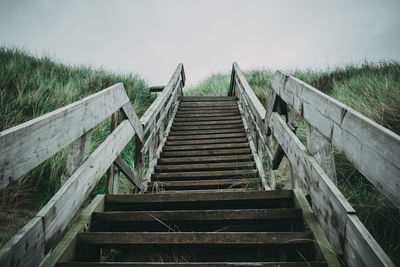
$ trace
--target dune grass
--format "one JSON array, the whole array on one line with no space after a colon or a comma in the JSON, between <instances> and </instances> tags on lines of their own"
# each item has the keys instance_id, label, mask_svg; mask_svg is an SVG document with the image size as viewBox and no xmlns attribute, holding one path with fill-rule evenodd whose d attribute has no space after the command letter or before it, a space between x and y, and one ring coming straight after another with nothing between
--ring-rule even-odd
<instances>
[{"instance_id":1,"label":"dune grass","mask_svg":"<svg viewBox=\"0 0 400 267\"><path fill-rule=\"evenodd\" d=\"M154 99L147 88L146 82L136 75L122 75L94 69L84 66L71 67L57 62L53 59L46 57L35 57L20 49L0 47L0 131L14 126L76 101L112 85L122 82L133 105L136 112L141 116ZM57 191L61 185L60 179L65 171L65 165L68 148L67 146L51 158L21 178L0 191L1 208L0 217L9 218L1 222L0 233L0 247L22 227ZM106 139L110 132L110 117L94 128L91 140L91 153ZM122 153L122 157L133 167L134 145L131 141ZM92 194L103 193L105 189L105 175L94 190ZM121 180L120 190L127 192L131 186L125 178Z\"/></svg>"},{"instance_id":2,"label":"dune grass","mask_svg":"<svg viewBox=\"0 0 400 267\"><path fill-rule=\"evenodd\" d=\"M287 72L308 83L325 93L349 106L398 134L400 134L400 62L392 62L372 63L368 62L358 65L349 65L325 71L299 70L292 70ZM384 196L362 175L355 169L341 153L335 151L335 159L337 171L338 187L344 195L357 211L358 216L377 241L393 260L396 265L400 265L400 210L396 207ZM266 105L274 72L266 69L249 70L244 73L247 80L261 102ZM227 93L229 89L230 73L224 74L214 74L203 81L196 87L186 92L187 95L196 95L209 94L214 91L219 93L223 92ZM305 128L305 121L297 116L297 135L302 142L306 143Z\"/></svg>"}]
</instances>

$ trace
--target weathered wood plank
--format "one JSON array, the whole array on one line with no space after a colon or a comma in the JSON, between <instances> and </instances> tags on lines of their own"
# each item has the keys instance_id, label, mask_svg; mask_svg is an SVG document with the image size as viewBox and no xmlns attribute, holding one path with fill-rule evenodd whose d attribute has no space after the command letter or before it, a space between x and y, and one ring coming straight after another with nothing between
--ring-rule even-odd
<instances>
[{"instance_id":1,"label":"weathered wood plank","mask_svg":"<svg viewBox=\"0 0 400 267\"><path fill-rule=\"evenodd\" d=\"M177 266L182 267L221 267L244 266L271 267L327 267L328 265L324 262L311 262L306 262L171 262L173 263L165 262L131 262L127 263L123 262L101 262L97 263L93 262L79 262L59 263L58 266L62 267L122 267L151 266L152 267L173 267Z\"/></svg>"},{"instance_id":2,"label":"weathered wood plank","mask_svg":"<svg viewBox=\"0 0 400 267\"><path fill-rule=\"evenodd\" d=\"M149 129L150 125L150 124L156 117L160 111L163 106L169 98L171 95L172 91L176 89L179 84L181 80L181 76L183 72L183 64L179 64L176 69L170 80L163 90L158 96L156 99L146 111L144 115L140 118L140 121L143 126L143 134L146 134Z\"/></svg>"},{"instance_id":3,"label":"weathered wood plank","mask_svg":"<svg viewBox=\"0 0 400 267\"><path fill-rule=\"evenodd\" d=\"M250 209L208 210L196 210L152 211L140 211L100 212L93 214L95 222L116 222L159 221L199 221L232 220L261 220L284 219L288 219L301 218L302 213L300 209L288 208L281 209Z\"/></svg>"},{"instance_id":4,"label":"weathered wood plank","mask_svg":"<svg viewBox=\"0 0 400 267\"><path fill-rule=\"evenodd\" d=\"M249 147L249 143L227 143L225 144L209 144L201 145L203 144L195 145L182 145L164 146L163 151L175 151L194 150L204 150L211 149L209 150L216 149L224 149L231 148L229 149L241 148L245 148Z\"/></svg>"},{"instance_id":5,"label":"weathered wood plank","mask_svg":"<svg viewBox=\"0 0 400 267\"><path fill-rule=\"evenodd\" d=\"M134 130L129 121L125 120L112 132L102 144L98 147L61 188L38 214L38 216L43 217L46 245L46 251L53 247L61 235L67 227L70 221L79 209L98 181L132 138L134 134Z\"/></svg>"},{"instance_id":6,"label":"weathered wood plank","mask_svg":"<svg viewBox=\"0 0 400 267\"><path fill-rule=\"evenodd\" d=\"M334 250L338 254L342 254L342 241L344 241L347 216L347 214L355 213L354 209L350 205L345 198L314 159L308 152L302 143L286 124L278 114L275 112L271 114L270 127L289 160L292 166L301 180L301 184L306 187L312 199L314 212Z\"/></svg>"},{"instance_id":7,"label":"weathered wood plank","mask_svg":"<svg viewBox=\"0 0 400 267\"><path fill-rule=\"evenodd\" d=\"M286 102L291 105L304 117L307 122L318 130L327 140L331 142L335 148L344 153L353 165L364 175L386 196L396 205L400 207L400 168L400 157L398 156L400 149L400 136L399 136L340 102L326 95L309 85L295 78L278 71L276 74L272 84L272 89Z\"/></svg>"},{"instance_id":8,"label":"weathered wood plank","mask_svg":"<svg viewBox=\"0 0 400 267\"><path fill-rule=\"evenodd\" d=\"M165 180L169 178L178 179L186 179L205 178L228 177L234 178L236 177L241 178L254 177L258 174L257 170L230 170L226 171L217 171L209 172L205 171L191 172L187 172L165 173L155 173L151 176L155 179Z\"/></svg>"},{"instance_id":9,"label":"weathered wood plank","mask_svg":"<svg viewBox=\"0 0 400 267\"><path fill-rule=\"evenodd\" d=\"M128 97L122 84L117 84L90 96L59 109L4 131L0 133L0 189L5 187L12 181L17 179L52 156L65 146L71 143L83 134L87 132L111 114L129 101Z\"/></svg>"},{"instance_id":10,"label":"weathered wood plank","mask_svg":"<svg viewBox=\"0 0 400 267\"><path fill-rule=\"evenodd\" d=\"M348 215L346 226L346 234L344 242L344 257L348 265L352 267L365 266L395 266L394 264L377 243L368 231L361 222L356 215Z\"/></svg>"},{"instance_id":11,"label":"weathered wood plank","mask_svg":"<svg viewBox=\"0 0 400 267\"><path fill-rule=\"evenodd\" d=\"M248 99L248 101L253 112L257 114L261 120L265 120L266 111L262 104L261 103L258 99L253 91L249 85L238 65L235 61L233 64L233 69L235 72L235 76L237 79L239 86L241 86L245 95Z\"/></svg>"},{"instance_id":12,"label":"weathered wood plank","mask_svg":"<svg viewBox=\"0 0 400 267\"><path fill-rule=\"evenodd\" d=\"M203 163L189 164L181 165L183 164L173 165L159 165L155 166L155 171L161 172L166 171L188 171L203 170L207 170L212 169L210 170L221 169L231 169L236 170L241 169L254 168L256 163L252 162L234 162L232 163Z\"/></svg>"},{"instance_id":13,"label":"weathered wood plank","mask_svg":"<svg viewBox=\"0 0 400 267\"><path fill-rule=\"evenodd\" d=\"M64 184L68 179L78 168L82 163L88 157L90 150L91 138L92 134L92 130L89 130L88 132L84 134L80 137L70 144L69 151L67 158L66 165L66 169L64 174L61 178L61 183Z\"/></svg>"},{"instance_id":14,"label":"weathered wood plank","mask_svg":"<svg viewBox=\"0 0 400 267\"><path fill-rule=\"evenodd\" d=\"M328 176L334 183L336 186L337 184L336 169L335 164L333 147L331 143L326 140L314 127L307 123L306 124L306 128L307 148L308 150Z\"/></svg>"},{"instance_id":15,"label":"weathered wood plank","mask_svg":"<svg viewBox=\"0 0 400 267\"><path fill-rule=\"evenodd\" d=\"M89 230L91 226L92 216L93 212L100 212L104 211L105 195L97 195L91 202L82 212L76 221L57 245L48 257L46 257L40 265L42 267L55 266L57 262L64 261L70 261L74 260L75 256L75 252L77 240L77 234L80 232L85 232Z\"/></svg>"},{"instance_id":16,"label":"weathered wood plank","mask_svg":"<svg viewBox=\"0 0 400 267\"><path fill-rule=\"evenodd\" d=\"M312 238L311 233L307 232L255 232L239 233L217 232L204 232L198 233L194 232L190 233L185 232L141 233L111 233L100 232L96 233L79 233L78 235L80 243L87 244L206 244L281 244L285 243L296 244L312 243Z\"/></svg>"},{"instance_id":17,"label":"weathered wood plank","mask_svg":"<svg viewBox=\"0 0 400 267\"><path fill-rule=\"evenodd\" d=\"M232 129L221 129L201 130L187 130L189 131L183 130L181 131L177 130L173 131L173 130L169 132L169 136L180 136L199 135L218 134L223 134L228 133L226 134L233 133L244 133L244 129L242 128L236 128Z\"/></svg>"},{"instance_id":18,"label":"weathered wood plank","mask_svg":"<svg viewBox=\"0 0 400 267\"><path fill-rule=\"evenodd\" d=\"M220 121L231 120L235 120L240 119L239 113L238 115L234 116L227 115L219 116L212 116L198 117L180 118L176 118L175 121L178 122L187 122L206 121Z\"/></svg>"},{"instance_id":19,"label":"weathered wood plank","mask_svg":"<svg viewBox=\"0 0 400 267\"><path fill-rule=\"evenodd\" d=\"M189 157L165 158L161 158L158 160L158 164L174 164L181 163L179 164L186 163L192 163L213 162L241 162L252 161L253 159L251 155L237 155L219 156L215 156L209 155L211 156L193 157Z\"/></svg>"},{"instance_id":20,"label":"weathered wood plank","mask_svg":"<svg viewBox=\"0 0 400 267\"><path fill-rule=\"evenodd\" d=\"M214 139L218 139L223 140L221 139L235 138L246 137L245 133L244 132L230 133L220 133L212 134L194 135L190 135L184 136L186 135L180 136L169 136L167 140L169 141L188 140L199 140Z\"/></svg>"},{"instance_id":21,"label":"weathered wood plank","mask_svg":"<svg viewBox=\"0 0 400 267\"><path fill-rule=\"evenodd\" d=\"M143 127L136 113L133 108L131 103L130 102L121 107L121 111L123 115L126 119L128 119L135 131L141 141L143 141L143 135L144 137L143 131Z\"/></svg>"},{"instance_id":22,"label":"weathered wood plank","mask_svg":"<svg viewBox=\"0 0 400 267\"><path fill-rule=\"evenodd\" d=\"M139 179L134 174L134 173L130 167L121 157L122 156L118 156L115 161L114 163L118 168L124 175L133 185L137 186L141 189L143 189L143 186Z\"/></svg>"},{"instance_id":23,"label":"weathered wood plank","mask_svg":"<svg viewBox=\"0 0 400 267\"><path fill-rule=\"evenodd\" d=\"M246 148L244 149L224 149L210 150L180 151L172 151L162 152L161 156L164 157L181 157L198 156L202 156L223 155L239 155L244 154L248 155L252 152L250 148Z\"/></svg>"},{"instance_id":24,"label":"weathered wood plank","mask_svg":"<svg viewBox=\"0 0 400 267\"><path fill-rule=\"evenodd\" d=\"M191 102L195 101L197 102L201 101L201 102L220 101L233 101L237 100L235 96L185 96L180 98L179 100L182 102Z\"/></svg>"},{"instance_id":25,"label":"weathered wood plank","mask_svg":"<svg viewBox=\"0 0 400 267\"><path fill-rule=\"evenodd\" d=\"M44 257L45 253L45 246L42 217L34 217L9 241L1 248L0 253L0 266L16 266L21 267L38 266Z\"/></svg>"},{"instance_id":26,"label":"weathered wood plank","mask_svg":"<svg viewBox=\"0 0 400 267\"><path fill-rule=\"evenodd\" d=\"M315 245L318 246L323 256L323 257L330 267L336 266L339 267L341 266L327 239L312 210L308 202L303 193L300 189L293 189L295 202L302 211L302 215L305 222L313 234L313 238L316 240Z\"/></svg>"},{"instance_id":27,"label":"weathered wood plank","mask_svg":"<svg viewBox=\"0 0 400 267\"><path fill-rule=\"evenodd\" d=\"M244 143L248 141L246 137L240 137L238 138L234 138L214 139L210 139L190 140L182 140L174 141L176 140L166 142L166 145L182 145L201 144L213 144L232 143Z\"/></svg>"},{"instance_id":28,"label":"weathered wood plank","mask_svg":"<svg viewBox=\"0 0 400 267\"><path fill-rule=\"evenodd\" d=\"M239 119L234 119L236 120L215 121L203 121L185 122L174 122L173 126L175 127L188 126L199 126L208 125L206 126L213 125L231 125L240 124L243 122Z\"/></svg>"}]
</instances>

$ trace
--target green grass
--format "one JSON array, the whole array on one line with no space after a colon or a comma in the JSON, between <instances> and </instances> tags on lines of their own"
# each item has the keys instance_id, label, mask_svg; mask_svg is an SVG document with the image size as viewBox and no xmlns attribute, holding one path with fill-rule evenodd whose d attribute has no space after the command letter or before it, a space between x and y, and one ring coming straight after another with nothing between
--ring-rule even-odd
<instances>
[{"instance_id":1,"label":"green grass","mask_svg":"<svg viewBox=\"0 0 400 267\"><path fill-rule=\"evenodd\" d=\"M14 126L76 101L119 82L123 83L136 112L141 116L154 99L147 88L146 82L136 75L122 75L94 69L84 66L67 66L47 57L35 57L20 49L0 47L0 131ZM18 210L24 210L39 211L61 186L60 179L65 170L65 164L68 151L67 147L20 179L12 183L4 189L0 191L1 211L6 213ZM91 140L91 153L103 142L110 132L110 117L94 129ZM12 226L0 229L0 247L4 244L20 227ZM131 141L122 153L122 157L132 166L134 155L134 145ZM105 189L105 177L103 177L93 192L98 193L103 193ZM125 192L129 191L130 185L126 180L122 179L120 189Z\"/></svg>"},{"instance_id":2,"label":"green grass","mask_svg":"<svg viewBox=\"0 0 400 267\"><path fill-rule=\"evenodd\" d=\"M325 71L297 70L287 71L287 72L317 88L323 92L340 101L400 135L400 62L392 61L393 62L372 63L368 62L358 65L350 65ZM396 265L400 265L400 210L393 205L389 200L376 190L374 186L353 167L342 154L335 151L335 157L339 189L353 206L361 220L382 247L392 259ZM245 72L244 75L252 88L262 103L266 104L274 73L270 70L260 69ZM190 91L185 92L186 95L197 95L210 94L214 92L227 92L229 88L230 74L215 74L206 79ZM297 135L304 144L306 141L304 120L298 117L297 122Z\"/></svg>"}]
</instances>

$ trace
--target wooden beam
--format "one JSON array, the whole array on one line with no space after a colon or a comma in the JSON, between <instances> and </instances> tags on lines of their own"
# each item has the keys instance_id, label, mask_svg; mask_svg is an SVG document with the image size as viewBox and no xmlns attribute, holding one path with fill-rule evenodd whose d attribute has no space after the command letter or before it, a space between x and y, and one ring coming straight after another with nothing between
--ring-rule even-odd
<instances>
[{"instance_id":1,"label":"wooden beam","mask_svg":"<svg viewBox=\"0 0 400 267\"><path fill-rule=\"evenodd\" d=\"M332 267L336 266L338 267L343 266L339 262L337 256L333 251L329 243L311 208L306 198L303 193L300 189L293 189L294 195L294 199L297 207L299 207L302 211L302 215L305 222L313 234L315 241L315 246L318 247L323 256L324 260L327 262L328 266Z\"/></svg>"},{"instance_id":2,"label":"wooden beam","mask_svg":"<svg viewBox=\"0 0 400 267\"><path fill-rule=\"evenodd\" d=\"M97 195L85 209L81 213L77 220L54 249L40 264L41 267L46 267L55 266L58 262L62 262L73 261L75 257L75 253L77 241L77 234L80 232L85 232L90 230L91 226L92 216L93 212L100 212L104 211L105 201L105 195Z\"/></svg>"},{"instance_id":3,"label":"wooden beam","mask_svg":"<svg viewBox=\"0 0 400 267\"><path fill-rule=\"evenodd\" d=\"M287 103L293 106L295 110L303 116L305 120L319 132L323 136L332 143L335 148L344 153L350 161L361 173L398 207L400 207L400 168L400 159L399 155L400 147L400 136L364 116L340 102L328 96L311 86L298 79L278 71L276 74L272 84L272 89Z\"/></svg>"},{"instance_id":4,"label":"wooden beam","mask_svg":"<svg viewBox=\"0 0 400 267\"><path fill-rule=\"evenodd\" d=\"M121 107L121 111L123 115L126 119L128 119L141 141L143 141L144 134L143 133L143 127L136 113L133 108L131 103L130 102Z\"/></svg>"},{"instance_id":5,"label":"wooden beam","mask_svg":"<svg viewBox=\"0 0 400 267\"><path fill-rule=\"evenodd\" d=\"M91 138L92 134L92 130L89 130L88 132L84 134L80 137L70 144L67 159L66 166L66 170L64 174L61 178L61 183L64 184L68 179L79 167L88 156L90 151Z\"/></svg>"},{"instance_id":6,"label":"wooden beam","mask_svg":"<svg viewBox=\"0 0 400 267\"><path fill-rule=\"evenodd\" d=\"M122 84L120 83L59 109L24 123L1 132L0 137L0 189L4 188L11 182L17 179L52 156L64 147L71 143L98 124L111 114L129 101L128 97Z\"/></svg>"},{"instance_id":7,"label":"wooden beam","mask_svg":"<svg viewBox=\"0 0 400 267\"><path fill-rule=\"evenodd\" d=\"M146 134L149 129L151 123L156 117L164 105L171 95L172 92L179 86L179 82L181 78L183 68L183 64L179 64L176 69L170 80L163 91L160 93L156 99L146 111L144 115L140 118L141 123L143 126L143 134Z\"/></svg>"},{"instance_id":8,"label":"wooden beam","mask_svg":"<svg viewBox=\"0 0 400 267\"><path fill-rule=\"evenodd\" d=\"M117 167L132 184L139 187L141 189L143 189L143 185L142 184L134 174L134 173L127 163L120 157L122 156L118 156L115 161L114 163Z\"/></svg>"},{"instance_id":9,"label":"wooden beam","mask_svg":"<svg viewBox=\"0 0 400 267\"><path fill-rule=\"evenodd\" d=\"M134 130L129 122L125 119L106 139L89 157L51 199L43 209L36 215L43 218L46 246L46 252L53 248L66 228L68 227L69 223L99 180L121 152L125 146L129 143L134 134Z\"/></svg>"},{"instance_id":10,"label":"wooden beam","mask_svg":"<svg viewBox=\"0 0 400 267\"><path fill-rule=\"evenodd\" d=\"M307 149L316 160L317 162L326 173L331 180L332 180L335 185L337 185L336 169L335 164L333 147L331 143L324 137L312 126L306 122L306 124Z\"/></svg>"},{"instance_id":11,"label":"wooden beam","mask_svg":"<svg viewBox=\"0 0 400 267\"><path fill-rule=\"evenodd\" d=\"M343 195L309 153L302 143L286 124L278 114L275 112L271 114L270 127L289 160L292 167L296 172L301 181L302 186L306 188L310 195L314 204L313 207L315 214L334 250L338 254L342 254L342 247L345 234L347 215L356 213Z\"/></svg>"},{"instance_id":12,"label":"wooden beam","mask_svg":"<svg viewBox=\"0 0 400 267\"><path fill-rule=\"evenodd\" d=\"M45 253L45 247L43 227L42 217L35 217L29 221L16 235L1 248L0 253L0 266L22 266L20 267L38 266L41 261L44 257Z\"/></svg>"}]
</instances>

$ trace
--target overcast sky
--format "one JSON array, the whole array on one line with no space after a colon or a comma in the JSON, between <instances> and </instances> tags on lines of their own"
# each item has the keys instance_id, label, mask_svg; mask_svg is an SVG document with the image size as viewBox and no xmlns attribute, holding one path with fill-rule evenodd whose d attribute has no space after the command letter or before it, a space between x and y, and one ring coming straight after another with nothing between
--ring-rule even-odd
<instances>
[{"instance_id":1,"label":"overcast sky","mask_svg":"<svg viewBox=\"0 0 400 267\"><path fill-rule=\"evenodd\" d=\"M148 0L144 1L122 0L105 1L95 0L72 0L68 1L46 0L0 0L0 45L21 47L37 55L45 54L54 56L60 61L67 64L85 64L117 72L140 74L151 85L166 84L179 61L184 63L188 84L193 85L215 72L230 72L232 61L237 61L243 70L264 67L273 69L314 68L324 68L352 62L367 60L400 59L400 1L340 0L324 1L320 0L240 1L226 0L197 1L185 0Z\"/></svg>"}]
</instances>

